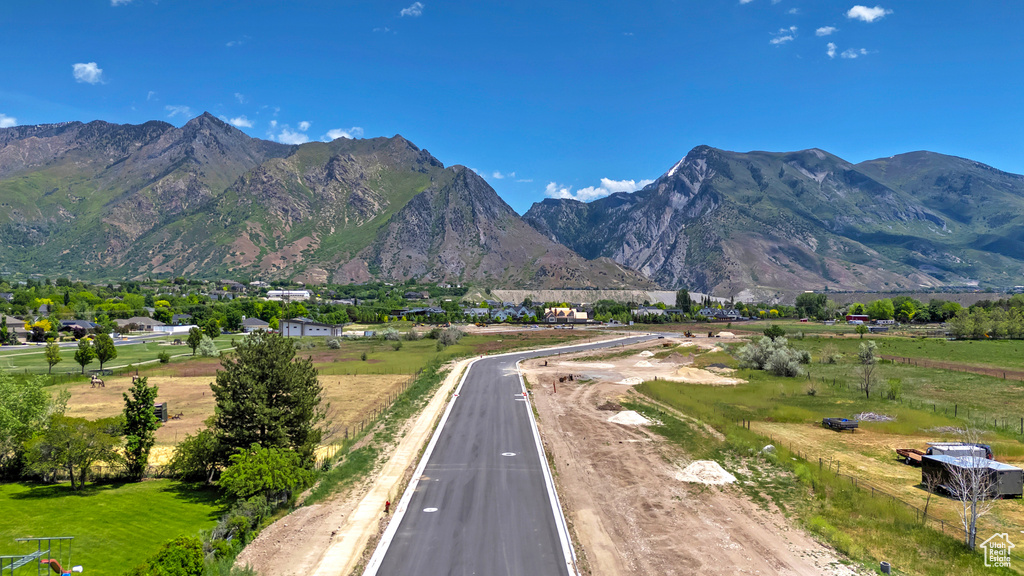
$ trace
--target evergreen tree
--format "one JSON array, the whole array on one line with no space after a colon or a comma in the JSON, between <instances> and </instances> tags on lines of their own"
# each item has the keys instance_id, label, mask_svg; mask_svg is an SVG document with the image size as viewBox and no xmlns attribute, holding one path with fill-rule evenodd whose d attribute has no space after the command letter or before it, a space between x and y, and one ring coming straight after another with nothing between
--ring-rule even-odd
<instances>
[{"instance_id":1,"label":"evergreen tree","mask_svg":"<svg viewBox=\"0 0 1024 576\"><path fill-rule=\"evenodd\" d=\"M225 356L212 387L216 401L214 425L224 463L231 454L255 444L265 447L292 448L298 453L304 466L312 465L313 453L322 436L321 424L325 417L325 407L322 403L322 387L318 380L318 372L309 359L299 360L295 358L295 346L291 340L278 334L256 333L244 339L232 354Z\"/></svg>"},{"instance_id":2,"label":"evergreen tree","mask_svg":"<svg viewBox=\"0 0 1024 576\"><path fill-rule=\"evenodd\" d=\"M148 464L148 458L155 441L155 431L160 427L161 423L154 413L153 407L159 390L156 386L149 387L147 377L135 377L132 386L123 396L125 404L124 411L124 433L126 438L125 453L126 466L129 477L135 480L141 480Z\"/></svg>"}]
</instances>

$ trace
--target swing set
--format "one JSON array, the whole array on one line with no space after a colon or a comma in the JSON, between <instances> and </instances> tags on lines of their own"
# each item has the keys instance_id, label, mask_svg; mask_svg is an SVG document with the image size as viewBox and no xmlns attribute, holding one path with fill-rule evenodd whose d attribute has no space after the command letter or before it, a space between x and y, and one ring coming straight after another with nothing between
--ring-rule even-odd
<instances>
[{"instance_id":1,"label":"swing set","mask_svg":"<svg viewBox=\"0 0 1024 576\"><path fill-rule=\"evenodd\" d=\"M28 537L14 539L18 543L36 544L36 549L25 554L9 555L0 555L0 576L14 576L15 570L30 564L34 564L37 570L37 576L46 576L51 569L62 576L75 572L83 572L82 566L71 567L72 537ZM58 544L55 557L53 547L54 542ZM65 564L65 540L67 545Z\"/></svg>"}]
</instances>

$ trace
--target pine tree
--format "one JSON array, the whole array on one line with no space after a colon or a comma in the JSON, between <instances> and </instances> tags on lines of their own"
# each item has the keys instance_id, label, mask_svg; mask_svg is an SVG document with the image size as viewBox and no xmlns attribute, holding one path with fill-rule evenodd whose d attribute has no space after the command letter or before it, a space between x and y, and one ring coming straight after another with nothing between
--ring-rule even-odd
<instances>
[{"instance_id":1,"label":"pine tree","mask_svg":"<svg viewBox=\"0 0 1024 576\"><path fill-rule=\"evenodd\" d=\"M257 333L244 339L236 348L234 353L224 357L212 388L217 402L214 423L223 462L239 449L248 449L253 443L265 447L291 448L298 452L305 466L311 465L314 450L322 438L321 424L325 417L325 407L322 403L322 387L318 380L318 372L310 360L295 360L295 346L290 339L277 334Z\"/></svg>"}]
</instances>

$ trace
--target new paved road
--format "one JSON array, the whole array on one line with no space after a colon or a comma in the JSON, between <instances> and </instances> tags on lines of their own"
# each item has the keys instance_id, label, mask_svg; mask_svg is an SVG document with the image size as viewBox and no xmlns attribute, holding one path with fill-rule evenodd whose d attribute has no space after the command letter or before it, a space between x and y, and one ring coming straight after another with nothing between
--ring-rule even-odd
<instances>
[{"instance_id":1,"label":"new paved road","mask_svg":"<svg viewBox=\"0 0 1024 576\"><path fill-rule=\"evenodd\" d=\"M523 395L516 367L517 360L557 353L537 351L480 360L471 367L411 499L410 504L375 574L382 576L439 576L443 575L516 576L565 575L569 572L530 419L530 407ZM610 344L592 344L559 350L563 352L605 347ZM639 337L611 343L615 345L651 338Z\"/></svg>"}]
</instances>

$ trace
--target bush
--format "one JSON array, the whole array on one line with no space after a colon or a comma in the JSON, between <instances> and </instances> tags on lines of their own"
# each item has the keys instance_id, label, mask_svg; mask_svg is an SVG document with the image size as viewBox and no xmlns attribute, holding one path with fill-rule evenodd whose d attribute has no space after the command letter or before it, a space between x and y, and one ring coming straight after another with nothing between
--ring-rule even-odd
<instances>
[{"instance_id":1,"label":"bush","mask_svg":"<svg viewBox=\"0 0 1024 576\"><path fill-rule=\"evenodd\" d=\"M360 357L362 361L367 361L368 357L368 356L367 352L363 351Z\"/></svg>"},{"instance_id":2,"label":"bush","mask_svg":"<svg viewBox=\"0 0 1024 576\"><path fill-rule=\"evenodd\" d=\"M230 464L222 473L218 485L229 494L238 498L247 499L257 496L273 497L288 496L310 484L315 473L302 467L298 454L293 450L273 447L266 448L254 443L249 449L241 450L229 457Z\"/></svg>"},{"instance_id":3,"label":"bush","mask_svg":"<svg viewBox=\"0 0 1024 576\"><path fill-rule=\"evenodd\" d=\"M408 341L418 341L423 337L418 332L413 329L411 329L403 335L404 339Z\"/></svg>"},{"instance_id":4,"label":"bush","mask_svg":"<svg viewBox=\"0 0 1024 576\"><path fill-rule=\"evenodd\" d=\"M170 354L166 351L162 351L158 353L157 357L160 363L165 364L169 363L171 358Z\"/></svg>"},{"instance_id":5,"label":"bush","mask_svg":"<svg viewBox=\"0 0 1024 576\"><path fill-rule=\"evenodd\" d=\"M767 337L761 338L758 342L749 344L739 350L740 367L768 371L776 375L792 377L804 373L800 367L801 361L805 360L809 362L811 356L805 351L799 351L788 347L788 341L781 336L774 339Z\"/></svg>"},{"instance_id":6,"label":"bush","mask_svg":"<svg viewBox=\"0 0 1024 576\"><path fill-rule=\"evenodd\" d=\"M387 327L380 333L384 340L392 341L396 341L400 339L400 333L396 329L392 327Z\"/></svg>"},{"instance_id":7,"label":"bush","mask_svg":"<svg viewBox=\"0 0 1024 576\"><path fill-rule=\"evenodd\" d=\"M402 341L398 340L397 340L392 343L392 348L396 351L397 351L401 350L402 346Z\"/></svg>"},{"instance_id":8,"label":"bush","mask_svg":"<svg viewBox=\"0 0 1024 576\"><path fill-rule=\"evenodd\" d=\"M902 395L902 381L898 378L890 378L887 382L888 386L884 396L890 400L899 400Z\"/></svg>"},{"instance_id":9,"label":"bush","mask_svg":"<svg viewBox=\"0 0 1024 576\"><path fill-rule=\"evenodd\" d=\"M775 324L773 324L766 328L763 332L765 336L773 340L779 339L786 335L786 331L782 327Z\"/></svg>"},{"instance_id":10,"label":"bush","mask_svg":"<svg viewBox=\"0 0 1024 576\"><path fill-rule=\"evenodd\" d=\"M327 339L326 344L329 349L341 349L341 342L338 338Z\"/></svg>"},{"instance_id":11,"label":"bush","mask_svg":"<svg viewBox=\"0 0 1024 576\"><path fill-rule=\"evenodd\" d=\"M216 357L220 354L216 347L216 346L212 339L208 335L204 334L197 349L198 354L205 357Z\"/></svg>"},{"instance_id":12,"label":"bush","mask_svg":"<svg viewBox=\"0 0 1024 576\"><path fill-rule=\"evenodd\" d=\"M461 330L453 327L444 330L439 334L438 339L444 346L448 346L456 344L464 334Z\"/></svg>"},{"instance_id":13,"label":"bush","mask_svg":"<svg viewBox=\"0 0 1024 576\"><path fill-rule=\"evenodd\" d=\"M821 364L836 364L842 356L839 352L835 344L829 343L822 348L820 359Z\"/></svg>"},{"instance_id":14,"label":"bush","mask_svg":"<svg viewBox=\"0 0 1024 576\"><path fill-rule=\"evenodd\" d=\"M128 576L202 576L204 568L204 553L203 544L197 537L180 537L163 545L157 553L143 564L127 572Z\"/></svg>"}]
</instances>

